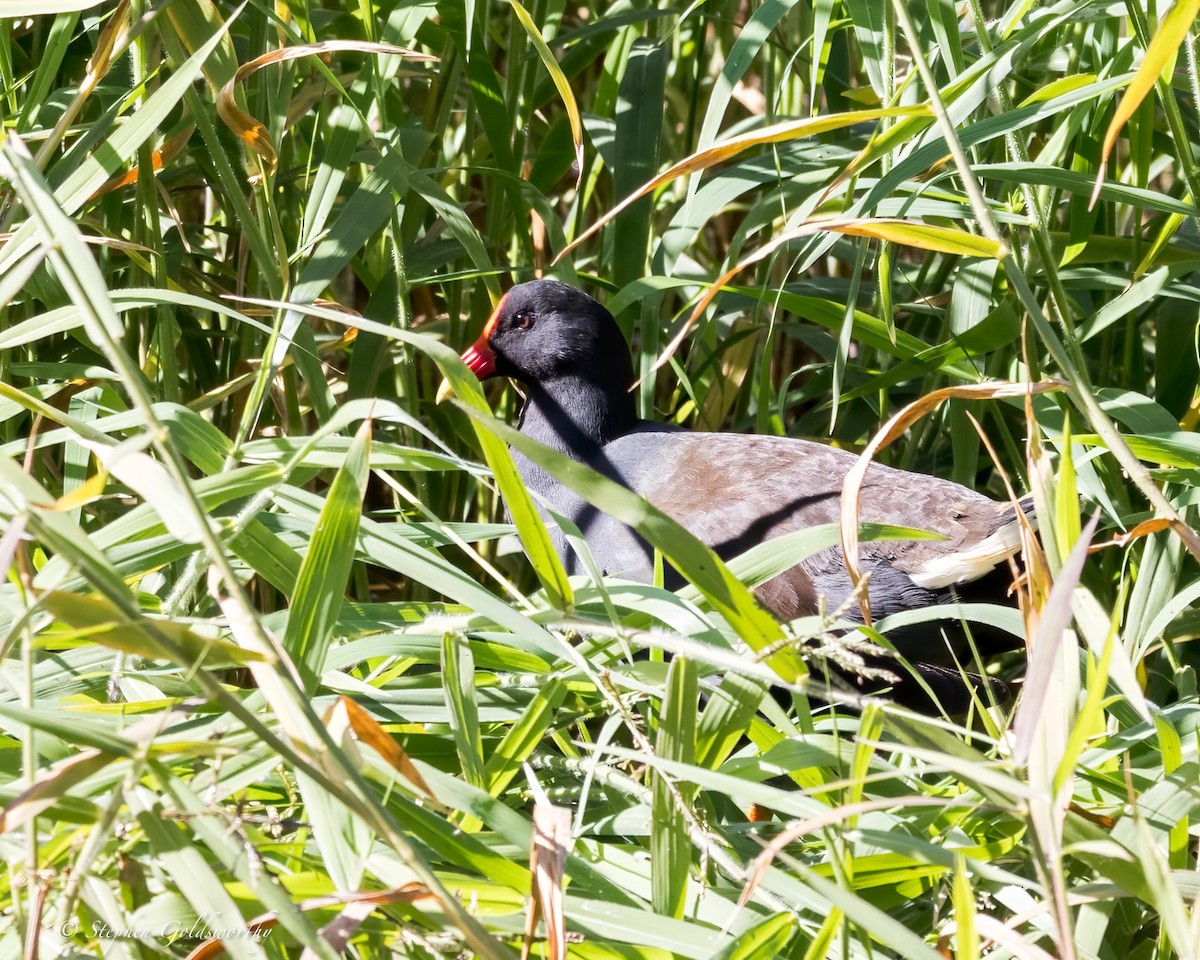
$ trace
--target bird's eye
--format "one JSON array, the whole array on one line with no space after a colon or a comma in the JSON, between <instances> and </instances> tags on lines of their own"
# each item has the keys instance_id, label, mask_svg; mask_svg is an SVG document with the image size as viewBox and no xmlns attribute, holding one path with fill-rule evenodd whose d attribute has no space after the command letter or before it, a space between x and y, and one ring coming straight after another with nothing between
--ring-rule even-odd
<instances>
[{"instance_id":1,"label":"bird's eye","mask_svg":"<svg viewBox=\"0 0 1200 960\"><path fill-rule=\"evenodd\" d=\"M522 310L517 313L514 318L514 327L523 330L527 330L531 328L533 324L534 317L531 311Z\"/></svg>"}]
</instances>

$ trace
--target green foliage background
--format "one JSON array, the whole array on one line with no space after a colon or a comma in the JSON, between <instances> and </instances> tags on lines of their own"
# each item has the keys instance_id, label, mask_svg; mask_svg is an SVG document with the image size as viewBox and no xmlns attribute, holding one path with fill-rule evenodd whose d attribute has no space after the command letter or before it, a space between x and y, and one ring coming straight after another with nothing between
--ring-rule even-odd
<instances>
[{"instance_id":1,"label":"green foliage background","mask_svg":"<svg viewBox=\"0 0 1200 960\"><path fill-rule=\"evenodd\" d=\"M1199 92L1193 0L1156 8L1080 1L890 5L858 0L588 4L492 2L265 3L13 1L0 5L0 218L0 560L0 956L183 956L198 943L163 931L244 931L243 920L275 912L271 935L227 939L230 957L337 956L328 894L381 890L382 905L346 933L355 956L517 956L529 902L535 818L549 802L572 810L565 880L566 953L575 958L976 957L1150 958L1197 955L1197 768L1195 504L1200 465L1197 327ZM1005 496L1005 483L1035 492L1045 563L1031 563L1029 616L985 606L970 615L1025 634L1032 653L991 668L1018 686L1015 704L983 706L967 725L870 702L847 714L810 697L830 620L776 625L730 577L754 584L837 536L829 529L761 549L712 574L704 555L622 493L582 479L598 503L652 531L694 585L682 591L564 577L505 451L515 395L498 384L482 393L457 360L507 283L538 271L602 294L635 345L642 413L698 427L817 437L858 449L899 409L946 386L1058 378L1062 389L1028 399L950 400L922 416L878 458ZM556 262L571 242L662 173L661 181ZM763 691L796 680L786 712ZM772 808L774 823L746 824L751 802ZM444 376L457 386L456 403L433 401ZM678 350L667 348L712 293ZM1085 558L1087 545L1137 533Z\"/></svg>"}]
</instances>

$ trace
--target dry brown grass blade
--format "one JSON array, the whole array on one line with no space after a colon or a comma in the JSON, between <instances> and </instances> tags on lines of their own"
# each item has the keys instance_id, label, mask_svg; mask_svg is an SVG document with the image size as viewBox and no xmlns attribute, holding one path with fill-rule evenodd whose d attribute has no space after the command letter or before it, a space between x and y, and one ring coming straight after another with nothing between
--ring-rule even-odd
<instances>
[{"instance_id":1,"label":"dry brown grass blade","mask_svg":"<svg viewBox=\"0 0 1200 960\"><path fill-rule=\"evenodd\" d=\"M58 148L67 132L100 82L108 73L118 50L123 50L128 41L130 21L128 10L129 0L120 0L100 32L96 44L76 93L37 152L35 163L41 168Z\"/></svg>"},{"instance_id":2,"label":"dry brown grass blade","mask_svg":"<svg viewBox=\"0 0 1200 960\"><path fill-rule=\"evenodd\" d=\"M896 413L870 441L851 470L847 474L843 484L841 504L841 544L847 571L854 585L864 622L869 625L871 618L865 580L858 565L858 525L860 492L867 471L875 455L901 435L914 423L949 399L987 400L1021 397L1067 389L1069 385L1059 379L1032 383L980 383L942 388L912 402Z\"/></svg>"},{"instance_id":3,"label":"dry brown grass blade","mask_svg":"<svg viewBox=\"0 0 1200 960\"><path fill-rule=\"evenodd\" d=\"M746 882L736 906L740 911L748 902L774 860L787 846L808 834L842 822L851 818L882 810L891 810L902 807L945 807L950 805L950 801L944 798L932 797L908 797L900 799L890 798L881 800L863 801L834 808L820 816L793 823L771 840L751 864Z\"/></svg>"},{"instance_id":4,"label":"dry brown grass blade","mask_svg":"<svg viewBox=\"0 0 1200 960\"><path fill-rule=\"evenodd\" d=\"M43 880L37 883L37 890L32 907L28 912L23 960L38 960L40 939L39 935L42 925L45 905L50 889L50 883Z\"/></svg>"},{"instance_id":5,"label":"dry brown grass blade","mask_svg":"<svg viewBox=\"0 0 1200 960\"><path fill-rule=\"evenodd\" d=\"M752 803L746 815L747 821L751 823L762 823L770 821L774 817L774 813L769 807L756 803Z\"/></svg>"},{"instance_id":6,"label":"dry brown grass blade","mask_svg":"<svg viewBox=\"0 0 1200 960\"><path fill-rule=\"evenodd\" d=\"M151 168L156 174L181 153L196 128L194 123L166 141L151 153ZM139 175L139 166L135 165L124 173L116 175L99 187L89 198L89 202L109 193L135 183Z\"/></svg>"},{"instance_id":7,"label":"dry brown grass blade","mask_svg":"<svg viewBox=\"0 0 1200 960\"><path fill-rule=\"evenodd\" d=\"M1089 810L1075 802L1071 802L1068 806L1069 812L1081 817L1091 823L1101 827L1106 830L1112 830L1117 824L1118 818Z\"/></svg>"},{"instance_id":8,"label":"dry brown grass blade","mask_svg":"<svg viewBox=\"0 0 1200 960\"><path fill-rule=\"evenodd\" d=\"M339 709L344 710L351 729L358 740L375 750L384 760L430 800L436 803L436 798L406 752L400 746L364 708L351 698L341 696L326 715L327 722L332 711Z\"/></svg>"},{"instance_id":9,"label":"dry brown grass blade","mask_svg":"<svg viewBox=\"0 0 1200 960\"><path fill-rule=\"evenodd\" d=\"M1108 548L1116 547L1123 548L1133 541L1153 534L1171 529L1173 524L1169 518L1156 517L1142 522L1127 532L1116 536L1109 540L1092 544L1089 548L1089 553L1096 553Z\"/></svg>"},{"instance_id":10,"label":"dry brown grass blade","mask_svg":"<svg viewBox=\"0 0 1200 960\"><path fill-rule=\"evenodd\" d=\"M393 55L416 61L437 61L434 56L394 45L374 42L339 40L283 48L262 55L240 66L234 75L221 89L216 100L217 113L222 120L261 161L263 168L269 173L274 173L278 156L265 125L241 109L236 102L236 89L245 79L264 67L313 55L323 55L335 52L353 52L382 55Z\"/></svg>"},{"instance_id":11,"label":"dry brown grass blade","mask_svg":"<svg viewBox=\"0 0 1200 960\"><path fill-rule=\"evenodd\" d=\"M1021 540L1021 552L1024 568L1023 572L1010 556L1008 563L1014 579L1008 595L1014 597L1026 628L1026 638L1034 636L1038 606L1034 602L1031 580L1041 576L1043 583L1049 583L1049 570L1044 552L1034 532L1033 526L1024 512L1019 510L1015 513L1020 524ZM1008 474L989 437L976 417L968 411L967 415L989 456L998 475L1002 481L1010 501L1015 505L1019 499ZM1025 404L1030 436L1036 436L1036 428L1032 419L1032 395L1026 395Z\"/></svg>"},{"instance_id":12,"label":"dry brown grass blade","mask_svg":"<svg viewBox=\"0 0 1200 960\"><path fill-rule=\"evenodd\" d=\"M858 123L891 117L895 118L927 114L928 106L866 110L807 118L779 123L765 128L730 138L698 152L678 162L643 185L595 222L559 253L553 262L557 263L639 199L678 178L703 171L728 161L746 151L761 146L785 142L838 129Z\"/></svg>"},{"instance_id":13,"label":"dry brown grass blade","mask_svg":"<svg viewBox=\"0 0 1200 960\"><path fill-rule=\"evenodd\" d=\"M84 97L91 93L99 82L107 75L112 64L114 52L123 45L129 28L128 8L130 0L121 0L100 33L96 47L88 62L84 79L80 86L79 96Z\"/></svg>"},{"instance_id":14,"label":"dry brown grass blade","mask_svg":"<svg viewBox=\"0 0 1200 960\"><path fill-rule=\"evenodd\" d=\"M563 890L566 859L571 836L571 810L545 803L538 803L533 810L533 837L530 860L532 876L531 900L528 913L521 960L528 960L539 917L544 921L548 960L566 960L566 929Z\"/></svg>"},{"instance_id":15,"label":"dry brown grass blade","mask_svg":"<svg viewBox=\"0 0 1200 960\"><path fill-rule=\"evenodd\" d=\"M338 894L312 899L299 903L300 912L309 912L345 904L355 904L368 905L372 907L403 903L411 903L424 899L441 900L423 884L412 882L390 890ZM202 942L187 955L186 960L213 960L225 954L224 944L219 938L215 937ZM280 921L275 914L269 913L248 921L246 927L251 934L261 934L278 926ZM326 930L336 925L330 924ZM333 942L326 936L327 942Z\"/></svg>"}]
</instances>

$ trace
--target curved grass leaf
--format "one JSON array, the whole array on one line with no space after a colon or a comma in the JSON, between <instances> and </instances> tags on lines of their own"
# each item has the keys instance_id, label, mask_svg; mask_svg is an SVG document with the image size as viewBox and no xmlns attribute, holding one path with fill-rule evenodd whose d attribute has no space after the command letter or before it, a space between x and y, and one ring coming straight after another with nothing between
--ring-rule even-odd
<instances>
[{"instance_id":1,"label":"curved grass leaf","mask_svg":"<svg viewBox=\"0 0 1200 960\"><path fill-rule=\"evenodd\" d=\"M560 261L639 199L678 178L703 171L728 161L746 151L758 147L781 143L842 128L866 121L928 114L928 108L923 106L859 111L811 118L781 123L735 137L699 151L675 164L640 187L594 223L556 256L555 262Z\"/></svg>"},{"instance_id":2,"label":"curved grass leaf","mask_svg":"<svg viewBox=\"0 0 1200 960\"><path fill-rule=\"evenodd\" d=\"M235 73L221 88L216 101L217 112L221 119L252 152L258 155L267 174L273 176L277 163L277 153L266 127L237 106L236 87L254 73L269 65L286 62L308 56L325 56L336 51L346 51L401 58L417 61L435 61L436 57L393 45L349 40L345 41L332 41L288 47L269 52L239 66Z\"/></svg>"}]
</instances>

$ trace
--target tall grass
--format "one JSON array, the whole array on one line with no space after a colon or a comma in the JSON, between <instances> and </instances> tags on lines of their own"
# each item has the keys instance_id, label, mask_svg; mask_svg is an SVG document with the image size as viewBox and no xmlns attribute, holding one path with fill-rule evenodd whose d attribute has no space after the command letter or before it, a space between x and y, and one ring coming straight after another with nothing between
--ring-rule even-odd
<instances>
[{"instance_id":1,"label":"tall grass","mask_svg":"<svg viewBox=\"0 0 1200 960\"><path fill-rule=\"evenodd\" d=\"M1197 803L1196 564L1200 138L1194 0L1174 5L813 3L390 3L11 2L0 9L0 218L0 556L8 575L0 600L0 957L213 955L216 932L233 957L440 955L516 956L535 902L534 952L575 958L962 957L1162 958L1200 954L1195 828ZM499 384L482 393L457 360L508 281L552 274L603 296L634 345L641 413L695 427L816 437L858 450L909 403L919 414L876 458L1004 496L1008 486L1036 495L1041 548L1029 558L1025 617L991 606L970 615L1025 636L1030 653L992 666L1020 695L962 722L914 715L884 701L833 709L817 696L826 621L776 625L734 580L705 580L696 547L661 525L654 534L694 584L681 591L564 576L505 450L517 397ZM753 583L838 536L825 530L760 549L712 575ZM634 497L595 484L588 493L615 513L654 526ZM787 711L763 693L771 682L794 693ZM752 803L774 810L774 823L747 824ZM457 402L434 403L443 377L456 384ZM1046 390L951 389L997 381Z\"/></svg>"}]
</instances>

